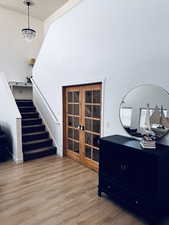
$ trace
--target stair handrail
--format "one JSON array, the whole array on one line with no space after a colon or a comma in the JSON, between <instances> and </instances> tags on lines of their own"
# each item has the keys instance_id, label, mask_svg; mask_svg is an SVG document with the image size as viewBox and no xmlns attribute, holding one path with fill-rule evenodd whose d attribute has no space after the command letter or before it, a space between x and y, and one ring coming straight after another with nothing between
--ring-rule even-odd
<instances>
[{"instance_id":1,"label":"stair handrail","mask_svg":"<svg viewBox=\"0 0 169 225\"><path fill-rule=\"evenodd\" d=\"M45 97L42 93L38 86L33 78L30 78L30 79L32 83L38 91L41 97L45 103L48 109L51 113L55 120L55 123L58 125L60 125L60 123L57 118L55 114L48 103Z\"/></svg>"}]
</instances>

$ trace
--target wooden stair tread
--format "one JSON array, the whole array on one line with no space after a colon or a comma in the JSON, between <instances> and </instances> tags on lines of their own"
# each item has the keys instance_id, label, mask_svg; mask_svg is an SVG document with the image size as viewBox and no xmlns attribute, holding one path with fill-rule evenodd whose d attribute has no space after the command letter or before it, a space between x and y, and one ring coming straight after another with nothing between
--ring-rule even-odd
<instances>
[{"instance_id":1,"label":"wooden stair tread","mask_svg":"<svg viewBox=\"0 0 169 225\"><path fill-rule=\"evenodd\" d=\"M16 103L18 101L29 101L33 102L33 100L31 99L15 99Z\"/></svg>"},{"instance_id":2,"label":"wooden stair tread","mask_svg":"<svg viewBox=\"0 0 169 225\"><path fill-rule=\"evenodd\" d=\"M33 112L35 111L31 112L21 112L21 115L24 114L22 115L27 114L38 114L38 112Z\"/></svg>"},{"instance_id":3,"label":"wooden stair tread","mask_svg":"<svg viewBox=\"0 0 169 225\"><path fill-rule=\"evenodd\" d=\"M41 120L41 118L22 118L22 122L23 121L36 120Z\"/></svg>"},{"instance_id":4,"label":"wooden stair tread","mask_svg":"<svg viewBox=\"0 0 169 225\"><path fill-rule=\"evenodd\" d=\"M31 136L34 136L35 135L49 133L46 131L42 131L38 132L28 133L21 135L24 137L33 135Z\"/></svg>"},{"instance_id":5,"label":"wooden stair tread","mask_svg":"<svg viewBox=\"0 0 169 225\"><path fill-rule=\"evenodd\" d=\"M21 127L23 128L27 128L36 127L45 126L42 124L36 124L32 125L25 125Z\"/></svg>"},{"instance_id":6,"label":"wooden stair tread","mask_svg":"<svg viewBox=\"0 0 169 225\"><path fill-rule=\"evenodd\" d=\"M33 105L31 106L18 106L19 109L28 108L35 108L35 106Z\"/></svg>"},{"instance_id":7,"label":"wooden stair tread","mask_svg":"<svg viewBox=\"0 0 169 225\"><path fill-rule=\"evenodd\" d=\"M51 146L52 147L41 148L29 151L24 152L25 155L33 154L37 153L42 152L50 151L55 149L55 147Z\"/></svg>"},{"instance_id":8,"label":"wooden stair tread","mask_svg":"<svg viewBox=\"0 0 169 225\"><path fill-rule=\"evenodd\" d=\"M35 141L23 142L24 147L26 145L27 145L39 143L47 141L51 141L53 139L47 138L44 139L36 140Z\"/></svg>"}]
</instances>

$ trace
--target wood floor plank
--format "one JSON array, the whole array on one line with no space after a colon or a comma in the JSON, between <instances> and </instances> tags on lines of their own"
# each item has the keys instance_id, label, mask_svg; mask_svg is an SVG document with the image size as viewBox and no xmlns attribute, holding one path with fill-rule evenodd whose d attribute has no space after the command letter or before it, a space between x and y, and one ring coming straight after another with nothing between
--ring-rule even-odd
<instances>
[{"instance_id":1,"label":"wood floor plank","mask_svg":"<svg viewBox=\"0 0 169 225\"><path fill-rule=\"evenodd\" d=\"M5 225L141 225L145 224L135 217L126 212L120 208L111 201L105 197L101 198L97 197L97 188L98 182L97 173L68 158L61 158L54 156L32 161L19 165L14 164L13 162L1 163L0 166L0 224Z\"/></svg>"}]
</instances>

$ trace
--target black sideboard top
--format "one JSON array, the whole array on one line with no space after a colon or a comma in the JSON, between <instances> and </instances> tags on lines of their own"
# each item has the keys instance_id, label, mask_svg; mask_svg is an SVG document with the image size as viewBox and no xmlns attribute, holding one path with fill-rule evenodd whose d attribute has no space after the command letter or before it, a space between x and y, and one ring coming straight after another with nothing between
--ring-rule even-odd
<instances>
[{"instance_id":1,"label":"black sideboard top","mask_svg":"<svg viewBox=\"0 0 169 225\"><path fill-rule=\"evenodd\" d=\"M111 135L113 136L109 136L101 138L102 141L104 141L112 143L119 145L122 145L131 148L133 150L137 150L149 153L150 154L158 155L159 156L164 154L168 154L169 152L169 146L164 145L160 144L156 144L156 148L154 149L145 149L141 147L140 142L140 141L133 138L119 135Z\"/></svg>"}]
</instances>

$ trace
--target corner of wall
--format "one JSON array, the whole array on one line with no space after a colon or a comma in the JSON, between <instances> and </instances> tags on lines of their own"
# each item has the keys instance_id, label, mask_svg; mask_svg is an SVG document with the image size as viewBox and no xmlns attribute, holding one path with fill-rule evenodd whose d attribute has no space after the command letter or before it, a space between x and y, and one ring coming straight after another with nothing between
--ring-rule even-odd
<instances>
[{"instance_id":1,"label":"corner of wall","mask_svg":"<svg viewBox=\"0 0 169 225\"><path fill-rule=\"evenodd\" d=\"M49 17L45 20L44 25L44 34L46 34L51 24L60 17L64 15L64 14L68 12L83 0L69 0L68 2L63 5L64 6L59 9Z\"/></svg>"}]
</instances>

